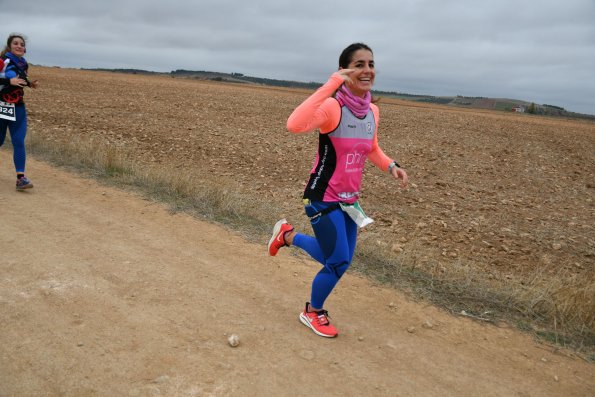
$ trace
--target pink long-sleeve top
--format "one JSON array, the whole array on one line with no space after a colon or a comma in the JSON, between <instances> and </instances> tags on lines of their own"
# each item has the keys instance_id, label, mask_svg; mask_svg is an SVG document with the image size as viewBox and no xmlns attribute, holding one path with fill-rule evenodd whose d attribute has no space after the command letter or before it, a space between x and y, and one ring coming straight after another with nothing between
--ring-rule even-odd
<instances>
[{"instance_id":1,"label":"pink long-sleeve top","mask_svg":"<svg viewBox=\"0 0 595 397\"><path fill-rule=\"evenodd\" d=\"M345 82L338 73L334 73L329 80L294 110L287 122L287 129L293 133L305 133L319 129L319 146L309 180L304 192L304 197L313 201L354 203L359 197L363 172L366 158L383 171L387 171L392 160L379 148L377 137L379 110L375 104L370 104L370 109L364 118L357 118L346 106L342 106L332 95Z\"/></svg>"}]
</instances>

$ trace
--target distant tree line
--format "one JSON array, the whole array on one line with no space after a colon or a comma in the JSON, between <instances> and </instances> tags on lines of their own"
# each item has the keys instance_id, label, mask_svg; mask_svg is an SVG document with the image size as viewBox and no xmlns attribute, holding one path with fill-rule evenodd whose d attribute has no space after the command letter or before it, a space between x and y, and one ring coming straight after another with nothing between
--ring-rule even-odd
<instances>
[{"instance_id":1,"label":"distant tree line","mask_svg":"<svg viewBox=\"0 0 595 397\"><path fill-rule=\"evenodd\" d=\"M178 69L171 72L172 77L179 76L205 78L217 81L248 82L265 85L281 87L304 88L315 89L321 86L321 83L311 82L302 82L264 78L248 76L236 72L228 74L229 73L224 73L205 71L194 71L182 69Z\"/></svg>"},{"instance_id":2,"label":"distant tree line","mask_svg":"<svg viewBox=\"0 0 595 397\"><path fill-rule=\"evenodd\" d=\"M100 71L119 73L136 74L163 74L159 72L154 72L140 69L124 68L119 69L97 68L81 68L81 70Z\"/></svg>"},{"instance_id":3,"label":"distant tree line","mask_svg":"<svg viewBox=\"0 0 595 397\"><path fill-rule=\"evenodd\" d=\"M456 95L457 98L470 99L490 99L485 97L479 96L474 96L476 97L468 96Z\"/></svg>"},{"instance_id":4,"label":"distant tree line","mask_svg":"<svg viewBox=\"0 0 595 397\"><path fill-rule=\"evenodd\" d=\"M564 111L566 110L562 107L557 106L553 105L543 104L544 107L547 107L560 110Z\"/></svg>"},{"instance_id":5,"label":"distant tree line","mask_svg":"<svg viewBox=\"0 0 595 397\"><path fill-rule=\"evenodd\" d=\"M425 97L417 99L417 101L422 102L432 103L441 104L448 104L452 102L453 101L452 97Z\"/></svg>"}]
</instances>

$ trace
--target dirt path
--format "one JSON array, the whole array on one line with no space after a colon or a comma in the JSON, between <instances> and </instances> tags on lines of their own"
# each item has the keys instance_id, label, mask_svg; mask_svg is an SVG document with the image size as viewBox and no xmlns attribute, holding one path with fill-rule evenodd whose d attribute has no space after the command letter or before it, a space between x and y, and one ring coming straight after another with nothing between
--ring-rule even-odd
<instances>
[{"instance_id":1,"label":"dirt path","mask_svg":"<svg viewBox=\"0 0 595 397\"><path fill-rule=\"evenodd\" d=\"M482 325L465 318L456 318L432 307L410 301L400 293L374 285L361 278L347 275L327 304L341 334L335 341L317 337L298 322L298 314L308 296L310 281L318 265L283 251L275 258L267 257L265 243L255 245L220 227L181 214L171 215L165 208L134 195L97 184L30 159L27 167L35 188L24 193L14 192L11 153L2 149L0 159L0 396L340 396L589 396L595 389L595 367L580 359L539 344L510 328ZM227 344L227 334L238 333L242 344L234 349Z\"/></svg>"}]
</instances>

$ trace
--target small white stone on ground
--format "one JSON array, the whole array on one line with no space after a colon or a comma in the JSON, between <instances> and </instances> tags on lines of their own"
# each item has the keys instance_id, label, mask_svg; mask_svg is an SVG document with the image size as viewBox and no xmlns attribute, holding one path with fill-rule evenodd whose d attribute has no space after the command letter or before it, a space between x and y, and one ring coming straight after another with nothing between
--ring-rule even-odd
<instances>
[{"instance_id":1,"label":"small white stone on ground","mask_svg":"<svg viewBox=\"0 0 595 397\"><path fill-rule=\"evenodd\" d=\"M228 337L228 342L231 347L236 347L239 345L240 341L239 336L235 334L233 334Z\"/></svg>"}]
</instances>

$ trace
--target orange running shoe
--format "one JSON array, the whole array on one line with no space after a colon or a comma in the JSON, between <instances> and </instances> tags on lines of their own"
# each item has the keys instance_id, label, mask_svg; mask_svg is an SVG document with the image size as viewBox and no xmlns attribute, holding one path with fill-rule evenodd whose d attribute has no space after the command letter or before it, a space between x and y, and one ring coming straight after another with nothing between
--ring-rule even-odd
<instances>
[{"instance_id":1,"label":"orange running shoe","mask_svg":"<svg viewBox=\"0 0 595 397\"><path fill-rule=\"evenodd\" d=\"M310 303L307 301L305 309L300 315L300 321L305 325L310 328L313 332L320 336L331 338L338 336L338 332L334 326L329 322L328 317L328 312L325 310L314 311L310 311Z\"/></svg>"},{"instance_id":2,"label":"orange running shoe","mask_svg":"<svg viewBox=\"0 0 595 397\"><path fill-rule=\"evenodd\" d=\"M272 236L268 244L268 250L270 256L275 256L280 248L287 245L284 237L286 233L291 231L295 229L284 219L281 219L276 223L274 227Z\"/></svg>"}]
</instances>

